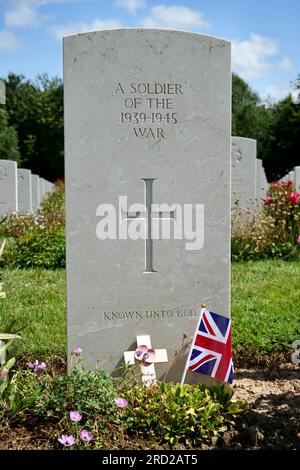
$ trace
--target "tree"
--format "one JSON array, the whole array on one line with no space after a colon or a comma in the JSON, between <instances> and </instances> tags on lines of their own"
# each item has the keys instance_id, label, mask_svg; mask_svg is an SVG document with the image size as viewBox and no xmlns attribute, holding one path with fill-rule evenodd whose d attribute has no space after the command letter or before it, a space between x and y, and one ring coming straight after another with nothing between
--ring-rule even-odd
<instances>
[{"instance_id":1,"label":"tree","mask_svg":"<svg viewBox=\"0 0 300 470\"><path fill-rule=\"evenodd\" d=\"M6 81L6 102L9 124L13 126L16 130L18 135L22 166L52 181L60 177L64 174L63 146L63 88L62 81L56 78L51 79L46 75L38 76L35 82L26 81L24 77L10 73Z\"/></svg>"},{"instance_id":2,"label":"tree","mask_svg":"<svg viewBox=\"0 0 300 470\"><path fill-rule=\"evenodd\" d=\"M0 106L0 158L10 160L16 161L18 164L20 161L20 154L18 146L18 138L16 130L12 127L8 125L8 118L6 110Z\"/></svg>"},{"instance_id":3,"label":"tree","mask_svg":"<svg viewBox=\"0 0 300 470\"><path fill-rule=\"evenodd\" d=\"M273 108L262 103L258 94L251 90L248 84L236 74L233 74L232 79L232 136L238 136L252 138L257 140L257 156L264 161L264 165L266 169L267 175L270 179L272 173L271 169L268 165L271 160L269 159L270 151L274 137L272 130L273 114Z\"/></svg>"},{"instance_id":4,"label":"tree","mask_svg":"<svg viewBox=\"0 0 300 470\"><path fill-rule=\"evenodd\" d=\"M298 165L300 165L300 155L299 151L300 133L300 105L292 102L291 96L287 97L274 106L273 115L274 113L272 128L272 132L276 138L273 139L270 151L268 157L268 164L272 170L273 179L279 178Z\"/></svg>"}]
</instances>

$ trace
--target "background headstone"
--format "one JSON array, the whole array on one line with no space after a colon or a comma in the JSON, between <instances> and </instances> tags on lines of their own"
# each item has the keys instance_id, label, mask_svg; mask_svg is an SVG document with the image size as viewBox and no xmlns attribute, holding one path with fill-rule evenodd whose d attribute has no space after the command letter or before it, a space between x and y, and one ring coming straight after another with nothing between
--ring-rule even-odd
<instances>
[{"instance_id":1,"label":"background headstone","mask_svg":"<svg viewBox=\"0 0 300 470\"><path fill-rule=\"evenodd\" d=\"M263 171L262 160L258 159L256 159L256 198L260 201L264 194L263 185Z\"/></svg>"},{"instance_id":2,"label":"background headstone","mask_svg":"<svg viewBox=\"0 0 300 470\"><path fill-rule=\"evenodd\" d=\"M18 210L21 212L27 212L32 211L32 196L31 175L31 171L27 169L17 169L18 181Z\"/></svg>"},{"instance_id":3,"label":"background headstone","mask_svg":"<svg viewBox=\"0 0 300 470\"><path fill-rule=\"evenodd\" d=\"M4 82L0 80L0 104L5 104L6 102L5 84Z\"/></svg>"},{"instance_id":4,"label":"background headstone","mask_svg":"<svg viewBox=\"0 0 300 470\"><path fill-rule=\"evenodd\" d=\"M300 166L296 166L294 169L295 173L295 186L298 191L300 187Z\"/></svg>"},{"instance_id":5,"label":"background headstone","mask_svg":"<svg viewBox=\"0 0 300 470\"><path fill-rule=\"evenodd\" d=\"M268 191L269 187L269 185L266 175L265 169L266 168L262 167L262 181L263 195L266 195Z\"/></svg>"},{"instance_id":6,"label":"background headstone","mask_svg":"<svg viewBox=\"0 0 300 470\"><path fill-rule=\"evenodd\" d=\"M39 183L40 199L40 204L43 201L45 192L45 180L43 178L39 177Z\"/></svg>"},{"instance_id":7,"label":"background headstone","mask_svg":"<svg viewBox=\"0 0 300 470\"><path fill-rule=\"evenodd\" d=\"M18 199L17 176L17 163L14 161L4 160L0 160L0 214L3 215L10 212L14 212L18 210Z\"/></svg>"},{"instance_id":8,"label":"background headstone","mask_svg":"<svg viewBox=\"0 0 300 470\"><path fill-rule=\"evenodd\" d=\"M293 182L295 178L295 172L292 170L291 170L288 175L288 179L292 180Z\"/></svg>"},{"instance_id":9,"label":"background headstone","mask_svg":"<svg viewBox=\"0 0 300 470\"><path fill-rule=\"evenodd\" d=\"M111 370L124 363L123 352L134 349L137 335L151 335L153 348L166 348L170 363L157 365L158 378L171 365L168 379L179 379L183 371L187 352L173 356L181 350L184 334L189 338L194 334L197 321L197 311L204 302L214 311L229 317L230 281L230 187L231 146L230 129L231 89L230 43L213 37L176 31L127 29L95 32L64 38L65 154L67 233L68 349L81 346L86 367L104 367ZM127 195L128 204L156 204L204 204L204 247L197 251L185 250L186 240L98 239L95 231L101 218L95 214L100 203L111 204L118 209L118 195ZM144 220L149 214L142 220L147 234L150 226ZM122 219L131 216L121 211ZM129 220L129 228L136 221Z\"/></svg>"},{"instance_id":10,"label":"background headstone","mask_svg":"<svg viewBox=\"0 0 300 470\"><path fill-rule=\"evenodd\" d=\"M256 198L256 140L240 137L232 137L231 141L232 143L232 151L231 188L231 206L234 207L236 201L239 200L239 207L244 208L249 208Z\"/></svg>"},{"instance_id":11,"label":"background headstone","mask_svg":"<svg viewBox=\"0 0 300 470\"><path fill-rule=\"evenodd\" d=\"M32 210L34 211L38 209L40 204L39 182L39 176L35 174L32 174L31 178L32 186Z\"/></svg>"}]
</instances>

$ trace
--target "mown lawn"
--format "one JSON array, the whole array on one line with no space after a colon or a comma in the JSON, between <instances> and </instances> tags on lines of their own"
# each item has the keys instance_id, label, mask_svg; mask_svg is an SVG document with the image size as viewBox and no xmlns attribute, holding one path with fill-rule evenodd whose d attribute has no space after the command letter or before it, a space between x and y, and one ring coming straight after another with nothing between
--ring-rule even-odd
<instances>
[{"instance_id":1,"label":"mown lawn","mask_svg":"<svg viewBox=\"0 0 300 470\"><path fill-rule=\"evenodd\" d=\"M1 276L3 284L3 289L6 293L6 299L0 300L0 331L5 331L7 326L14 320L16 321L15 328L26 326L22 334L24 338L21 342L22 345L19 351L29 356L33 355L56 354L66 353L66 293L65 270L49 270L38 268L35 269L21 270L16 269L12 270L6 269L1 271Z\"/></svg>"},{"instance_id":2,"label":"mown lawn","mask_svg":"<svg viewBox=\"0 0 300 470\"><path fill-rule=\"evenodd\" d=\"M295 339L300 339L300 262L270 261L263 261L234 263L232 271L232 303L231 307L233 327L233 350L245 349L248 353L279 351L287 350Z\"/></svg>"},{"instance_id":3,"label":"mown lawn","mask_svg":"<svg viewBox=\"0 0 300 470\"><path fill-rule=\"evenodd\" d=\"M300 263L279 261L261 261L253 262L234 263L232 269L232 308L233 330L233 351L243 351L249 354L262 353L287 350L294 339L300 339ZM29 270L2 270L2 279L7 298L0 301L0 331L4 331L11 321L15 320L18 327L26 326L23 335L22 345L19 351L27 357L37 356L41 357L50 354L64 354L66 347L66 301L65 270L59 270L53 271L41 269Z\"/></svg>"}]
</instances>

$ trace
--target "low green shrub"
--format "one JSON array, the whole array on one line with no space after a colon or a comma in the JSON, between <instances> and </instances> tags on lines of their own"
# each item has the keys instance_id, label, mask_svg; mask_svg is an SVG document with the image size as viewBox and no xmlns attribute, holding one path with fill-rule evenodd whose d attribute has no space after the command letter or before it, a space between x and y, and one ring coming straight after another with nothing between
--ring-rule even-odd
<instances>
[{"instance_id":1,"label":"low green shrub","mask_svg":"<svg viewBox=\"0 0 300 470\"><path fill-rule=\"evenodd\" d=\"M42 267L49 269L53 269L65 267L65 227L64 204L64 195L63 184L60 182L44 201L41 206L40 210L36 213L14 213L8 216L1 228L2 236L8 238L7 248L4 253L0 265L5 266L21 268Z\"/></svg>"},{"instance_id":2,"label":"low green shrub","mask_svg":"<svg viewBox=\"0 0 300 470\"><path fill-rule=\"evenodd\" d=\"M136 386L127 391L124 395L130 404L125 408L127 427L134 433L157 442L167 442L172 446L179 442L192 446L214 445L220 434L227 430L228 425L233 423L235 417L245 409L245 402L232 402L232 389L227 390L223 387L217 387L209 389L199 385L180 385L168 383L159 383L161 384L147 388Z\"/></svg>"},{"instance_id":3,"label":"low green shrub","mask_svg":"<svg viewBox=\"0 0 300 470\"><path fill-rule=\"evenodd\" d=\"M85 371L77 366L69 375L59 376L52 376L43 362L35 361L27 363L28 369L15 371L8 382L0 401L0 416L15 422L24 424L29 420L42 426L51 425L52 432L50 438L56 448L71 447L75 449L123 448L132 437L141 438L146 445L167 445L172 447L179 442L190 447L201 447L214 446L218 438L234 421L235 417L246 409L246 402L232 402L232 389L220 386L209 389L199 385L158 384L147 388L124 385L124 381L119 379L119 386L106 370Z\"/></svg>"},{"instance_id":4,"label":"low green shrub","mask_svg":"<svg viewBox=\"0 0 300 470\"><path fill-rule=\"evenodd\" d=\"M48 386L51 381L51 377L46 374L38 375L30 370L19 369L14 372L2 396L0 407L0 415L5 413L8 416L13 417L21 421L25 418L25 412L31 411L33 410L38 398Z\"/></svg>"},{"instance_id":5,"label":"low green shrub","mask_svg":"<svg viewBox=\"0 0 300 470\"><path fill-rule=\"evenodd\" d=\"M107 371L101 369L94 371L85 371L75 370L68 375L60 377L54 377L51 382L41 395L35 405L35 414L61 419L65 413L75 410L84 415L89 420L93 421L97 414L104 422L106 419L113 421L116 408L114 403L114 399L117 395L117 391L115 387L114 380Z\"/></svg>"}]
</instances>

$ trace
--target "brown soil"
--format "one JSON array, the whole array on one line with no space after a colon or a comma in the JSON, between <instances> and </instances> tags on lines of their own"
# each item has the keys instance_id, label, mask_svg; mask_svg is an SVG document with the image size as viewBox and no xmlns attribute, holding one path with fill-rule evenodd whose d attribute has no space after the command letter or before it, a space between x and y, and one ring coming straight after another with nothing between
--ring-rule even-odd
<instances>
[{"instance_id":1,"label":"brown soil","mask_svg":"<svg viewBox=\"0 0 300 470\"><path fill-rule=\"evenodd\" d=\"M225 433L218 443L218 449L300 449L300 368L289 364L282 364L278 366L272 366L262 369L237 369L234 384L235 392L234 399L248 400L249 410L238 419L235 427ZM0 427L0 450L6 450L10 449L19 450L28 449L33 450L44 449L53 449L51 442L55 433L55 428L42 426L37 422L32 421L16 426L11 423L6 423L2 421ZM125 449L149 449L149 444L140 440L131 439L121 445ZM164 446L157 446L156 449L162 448ZM184 445L177 448L184 449Z\"/></svg>"},{"instance_id":2,"label":"brown soil","mask_svg":"<svg viewBox=\"0 0 300 470\"><path fill-rule=\"evenodd\" d=\"M234 430L225 433L223 440L220 445L221 448L246 449L300 449L300 368L289 364L282 364L261 370L247 369L239 369L236 373L234 398L238 399L247 400L250 406L248 412L240 417Z\"/></svg>"}]
</instances>

